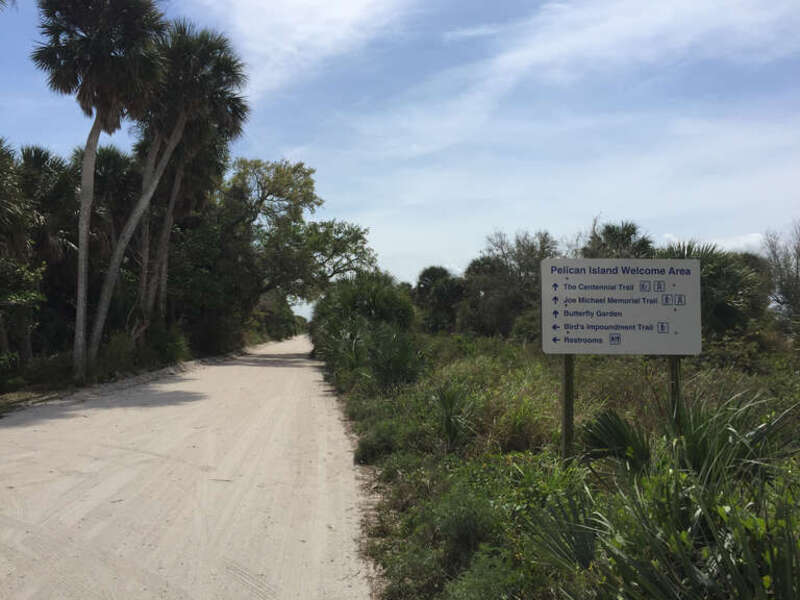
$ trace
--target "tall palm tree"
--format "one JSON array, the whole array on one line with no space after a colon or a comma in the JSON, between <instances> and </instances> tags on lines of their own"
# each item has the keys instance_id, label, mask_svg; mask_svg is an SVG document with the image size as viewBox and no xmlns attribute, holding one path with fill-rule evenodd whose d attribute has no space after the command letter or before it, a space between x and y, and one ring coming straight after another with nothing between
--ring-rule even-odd
<instances>
[{"instance_id":1,"label":"tall palm tree","mask_svg":"<svg viewBox=\"0 0 800 600\"><path fill-rule=\"evenodd\" d=\"M32 58L36 66L47 73L49 86L58 93L75 95L83 112L94 119L85 147L81 172L79 235L79 257L74 350L74 368L76 381L84 381L86 373L86 325L90 218L94 192L94 178L97 147L101 130L111 134L119 128L124 117L139 118L149 104L160 75L161 62L157 40L164 28L163 16L152 0L37 0L41 15L39 28L45 39L33 52Z\"/></svg>"},{"instance_id":2,"label":"tall palm tree","mask_svg":"<svg viewBox=\"0 0 800 600\"><path fill-rule=\"evenodd\" d=\"M159 294L159 314L163 319L165 315L168 272L169 240L179 200L183 198L201 197L207 194L221 179L228 161L228 147L231 140L239 134L241 127L241 121L230 122L221 126L217 123L206 120L194 120L188 126L183 140L176 152L172 183L155 254L155 263L147 289L144 307L144 314L146 322L151 318L155 305L156 295Z\"/></svg>"},{"instance_id":3,"label":"tall palm tree","mask_svg":"<svg viewBox=\"0 0 800 600\"><path fill-rule=\"evenodd\" d=\"M158 95L147 114L141 121L142 129L149 133L151 141L143 167L142 192L120 236L105 277L90 340L89 353L90 366L95 362L102 337L109 306L126 248L146 211L171 158L184 133L188 122L194 120L211 120L222 115L243 123L248 109L240 93L246 80L243 63L234 52L229 40L223 35L206 29L198 30L187 21L179 20L171 24L162 44L161 52L166 64L166 74Z\"/></svg>"}]
</instances>

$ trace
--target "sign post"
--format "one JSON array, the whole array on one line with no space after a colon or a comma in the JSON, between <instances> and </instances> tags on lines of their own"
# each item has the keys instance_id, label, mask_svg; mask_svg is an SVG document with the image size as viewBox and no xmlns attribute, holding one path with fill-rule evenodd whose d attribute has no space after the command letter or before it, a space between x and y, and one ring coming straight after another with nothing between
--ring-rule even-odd
<instances>
[{"instance_id":1,"label":"sign post","mask_svg":"<svg viewBox=\"0 0 800 600\"><path fill-rule=\"evenodd\" d=\"M574 432L574 355L570 354L564 354L562 389L562 422L561 451L562 457L567 458L571 457L573 452Z\"/></svg>"},{"instance_id":2,"label":"sign post","mask_svg":"<svg viewBox=\"0 0 800 600\"><path fill-rule=\"evenodd\" d=\"M681 419L682 417L681 411L680 386L680 356L669 356L670 384L670 405L673 421L675 423L678 435L681 435L682 427Z\"/></svg>"},{"instance_id":3,"label":"sign post","mask_svg":"<svg viewBox=\"0 0 800 600\"><path fill-rule=\"evenodd\" d=\"M701 348L700 308L700 262L694 259L653 260L649 259L545 259L541 264L542 300L542 345L544 353L565 355L562 394L562 455L570 456L573 438L574 354L670 355L670 398L674 417L680 428L680 356L700 354Z\"/></svg>"}]
</instances>

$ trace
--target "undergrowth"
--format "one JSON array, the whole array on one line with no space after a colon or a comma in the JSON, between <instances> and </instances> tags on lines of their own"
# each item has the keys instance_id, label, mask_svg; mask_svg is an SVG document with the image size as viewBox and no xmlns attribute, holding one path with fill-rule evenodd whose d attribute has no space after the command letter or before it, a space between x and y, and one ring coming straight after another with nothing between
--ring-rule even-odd
<instances>
[{"instance_id":1,"label":"undergrowth","mask_svg":"<svg viewBox=\"0 0 800 600\"><path fill-rule=\"evenodd\" d=\"M800 597L800 479L796 460L800 363L791 354L759 355L757 368L744 369L719 357L684 361L683 403L677 416L667 407L667 361L653 357L585 357L576 360L576 426L579 455L567 463L558 457L560 361L526 346L498 340L455 335L421 336L410 323L402 332L415 348L383 353L405 375L398 380L379 374L370 358L370 334L377 325L363 305L344 320L337 314L338 332L351 343L323 346L324 312L315 316L317 352L326 360L331 379L343 393L345 410L359 436L356 461L376 466L381 499L369 527L368 552L384 570L384 599L528 599L671 600L795 599Z\"/></svg>"}]
</instances>

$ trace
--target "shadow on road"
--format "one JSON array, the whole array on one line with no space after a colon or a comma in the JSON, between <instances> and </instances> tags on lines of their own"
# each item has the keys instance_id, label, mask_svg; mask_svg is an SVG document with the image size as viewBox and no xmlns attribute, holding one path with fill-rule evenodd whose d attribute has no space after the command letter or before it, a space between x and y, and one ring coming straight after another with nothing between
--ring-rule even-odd
<instances>
[{"instance_id":1,"label":"shadow on road","mask_svg":"<svg viewBox=\"0 0 800 600\"><path fill-rule=\"evenodd\" d=\"M84 418L87 411L98 409L111 409L166 406L184 404L206 398L202 393L160 389L166 384L176 384L187 379L180 375L169 375L148 383L132 383L123 381L80 390L63 398L44 402L40 404L23 404L4 408L0 415L0 429L4 428L25 426L38 422L54 419ZM244 366L266 368L304 368L320 369L322 364L310 358L308 353L247 353L238 357L214 364L211 368Z\"/></svg>"},{"instance_id":2,"label":"shadow on road","mask_svg":"<svg viewBox=\"0 0 800 600\"><path fill-rule=\"evenodd\" d=\"M287 353L285 354L245 354L233 360L222 363L218 366L232 366L236 367L241 366L288 368L319 368L319 362L312 360L307 353Z\"/></svg>"},{"instance_id":3,"label":"shadow on road","mask_svg":"<svg viewBox=\"0 0 800 600\"><path fill-rule=\"evenodd\" d=\"M0 414L0 429L12 427L27 426L38 422L57 419L85 418L87 411L102 409L117 409L179 405L203 399L205 395L200 393L175 390L163 390L155 388L153 384L141 384L117 390L84 390L64 398L30 406L13 407L7 412ZM180 382L183 377L171 376L158 380L159 384Z\"/></svg>"}]
</instances>

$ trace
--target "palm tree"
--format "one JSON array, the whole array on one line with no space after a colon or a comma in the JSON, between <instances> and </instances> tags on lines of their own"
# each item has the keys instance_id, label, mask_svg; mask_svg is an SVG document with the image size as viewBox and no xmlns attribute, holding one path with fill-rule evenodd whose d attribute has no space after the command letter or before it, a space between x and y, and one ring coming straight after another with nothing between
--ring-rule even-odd
<instances>
[{"instance_id":1,"label":"palm tree","mask_svg":"<svg viewBox=\"0 0 800 600\"><path fill-rule=\"evenodd\" d=\"M168 272L169 242L178 202L181 197L204 197L221 179L228 161L228 147L231 140L238 135L241 129L241 121L235 121L224 126L205 120L195 120L188 125L184 138L176 153L172 184L155 255L155 263L150 282L147 287L144 308L145 321L149 321L155 306L156 295L159 294L159 314L162 319L165 315Z\"/></svg>"},{"instance_id":2,"label":"palm tree","mask_svg":"<svg viewBox=\"0 0 800 600\"><path fill-rule=\"evenodd\" d=\"M18 246L16 239L17 233L20 229L19 224L23 221L26 211L20 195L16 155L13 148L6 143L4 139L0 137L0 262L10 256ZM10 347L7 330L5 325L4 304L4 297L13 291L8 281L0 281L0 354L6 354L10 352Z\"/></svg>"},{"instance_id":3,"label":"palm tree","mask_svg":"<svg viewBox=\"0 0 800 600\"><path fill-rule=\"evenodd\" d=\"M639 228L635 223L628 221L622 221L618 224L606 223L599 230L596 219L592 226L587 244L581 250L582 256L586 258L653 258L655 251L652 240L649 236L641 234Z\"/></svg>"},{"instance_id":4,"label":"palm tree","mask_svg":"<svg viewBox=\"0 0 800 600\"><path fill-rule=\"evenodd\" d=\"M149 104L155 86L159 79L161 62L157 40L164 27L162 15L152 0L37 0L41 15L39 28L45 39L32 53L35 65L47 73L49 86L58 93L75 95L83 112L94 119L85 147L81 172L79 235L79 256L74 350L73 362L76 381L84 381L86 373L86 325L90 218L94 192L94 177L97 146L101 130L111 134L119 128L124 117L139 118Z\"/></svg>"},{"instance_id":5,"label":"palm tree","mask_svg":"<svg viewBox=\"0 0 800 600\"><path fill-rule=\"evenodd\" d=\"M768 303L767 294L764 290L763 279L748 263L746 255L723 250L711 243L688 242L673 242L666 247L659 249L657 253L658 258L696 259L700 260L701 278L701 317L703 334L707 336L720 336L731 330L744 329L750 319L756 319L764 315Z\"/></svg>"},{"instance_id":6,"label":"palm tree","mask_svg":"<svg viewBox=\"0 0 800 600\"><path fill-rule=\"evenodd\" d=\"M121 234L105 276L90 341L89 354L90 366L94 363L98 352L113 291L126 248L146 211L171 158L184 133L187 123L194 120L213 120L225 115L231 121L243 122L248 111L240 92L245 83L244 66L233 50L229 40L223 35L206 29L198 30L186 21L180 20L171 24L160 49L166 64L165 83L160 86L158 96L141 122L141 126L151 141L143 167L142 192Z\"/></svg>"},{"instance_id":7,"label":"palm tree","mask_svg":"<svg viewBox=\"0 0 800 600\"><path fill-rule=\"evenodd\" d=\"M21 202L16 156L14 150L4 139L0 137L0 241L1 243L5 234L9 234L17 222L24 217L25 208ZM4 249L0 244L0 253Z\"/></svg>"}]
</instances>

